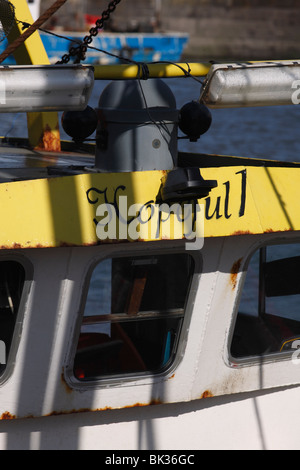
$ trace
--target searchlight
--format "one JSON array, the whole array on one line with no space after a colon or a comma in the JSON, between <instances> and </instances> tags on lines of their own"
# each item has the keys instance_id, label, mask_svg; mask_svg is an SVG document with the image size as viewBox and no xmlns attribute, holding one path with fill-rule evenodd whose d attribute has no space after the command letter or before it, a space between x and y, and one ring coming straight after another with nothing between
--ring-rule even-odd
<instances>
[{"instance_id":1,"label":"searchlight","mask_svg":"<svg viewBox=\"0 0 300 470\"><path fill-rule=\"evenodd\" d=\"M300 61L281 61L279 62L267 62L228 64L213 64L207 76L201 92L200 101L211 108L224 108L279 105L300 104Z\"/></svg>"},{"instance_id":2,"label":"searchlight","mask_svg":"<svg viewBox=\"0 0 300 470\"><path fill-rule=\"evenodd\" d=\"M83 110L87 105L94 83L94 72L93 67L89 66L73 65L65 65L61 66L55 65L45 65L31 66L0 66L0 113L23 112L39 112L56 111Z\"/></svg>"}]
</instances>

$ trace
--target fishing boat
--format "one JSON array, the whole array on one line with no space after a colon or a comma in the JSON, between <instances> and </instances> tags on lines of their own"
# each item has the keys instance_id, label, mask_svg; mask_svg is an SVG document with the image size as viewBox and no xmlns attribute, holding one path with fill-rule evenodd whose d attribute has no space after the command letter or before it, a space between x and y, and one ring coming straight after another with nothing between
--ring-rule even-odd
<instances>
[{"instance_id":1,"label":"fishing boat","mask_svg":"<svg viewBox=\"0 0 300 470\"><path fill-rule=\"evenodd\" d=\"M211 110L217 108L300 104L300 61L224 64L147 64L147 78L139 64L116 66L57 65L45 64L45 53L38 33L24 46L33 63L0 67L0 109L2 113L28 112L28 140L3 140L0 149L0 323L0 449L53 449L104 450L99 459L105 465L196 464L199 459L195 449L299 449L297 414L299 407L299 356L300 334L299 310L300 220L300 163L182 152L178 151L178 129L193 143L210 129ZM174 95L162 77L192 77L202 80L200 98L178 109ZM94 81L111 77L111 81L101 94L97 110L88 105ZM18 19L29 12L27 2L12 0ZM71 141L61 142L57 118L58 111L63 111L62 124ZM96 131L96 143L85 141ZM132 452L141 449L150 451L144 455Z\"/></svg>"},{"instance_id":2,"label":"fishing boat","mask_svg":"<svg viewBox=\"0 0 300 470\"><path fill-rule=\"evenodd\" d=\"M88 51L86 63L107 65L121 63L129 59L140 62L168 61L177 62L181 60L184 51L189 39L189 34L177 32L163 33L117 33L102 33L95 39L94 46L96 49ZM53 36L46 33L41 33L41 38L45 47L51 63L54 63L69 51L70 45L74 45L82 38L82 34L78 33L63 33L71 41L66 41L64 37Z\"/></svg>"},{"instance_id":3,"label":"fishing boat","mask_svg":"<svg viewBox=\"0 0 300 470\"><path fill-rule=\"evenodd\" d=\"M89 64L114 64L121 63L130 59L139 62L167 61L176 62L180 61L182 57L189 40L189 34L175 31L164 32L159 30L153 29L150 24L146 29L142 30L138 28L134 31L120 31L116 30L112 31L102 30L93 41L93 48L88 49L84 63ZM40 36L47 53L50 63L54 64L63 56L68 53L69 49L77 45L82 39L84 33L75 31L62 31L58 29L40 31ZM40 15L40 0L33 0L28 5L34 22ZM4 64L16 64L15 57L12 55L5 60ZM0 45L0 53L4 51L9 42L5 39ZM161 7L156 6L154 18L160 15L160 11Z\"/></svg>"}]
</instances>

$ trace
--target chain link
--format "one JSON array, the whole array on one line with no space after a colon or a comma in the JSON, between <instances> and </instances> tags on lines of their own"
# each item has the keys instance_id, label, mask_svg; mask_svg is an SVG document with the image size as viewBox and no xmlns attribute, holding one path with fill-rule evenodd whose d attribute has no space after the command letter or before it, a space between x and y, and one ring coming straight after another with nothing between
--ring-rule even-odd
<instances>
[{"instance_id":1,"label":"chain link","mask_svg":"<svg viewBox=\"0 0 300 470\"><path fill-rule=\"evenodd\" d=\"M84 61L86 57L86 54L88 47L92 42L93 38L97 36L99 31L104 27L104 23L110 19L110 15L115 11L116 7L122 0L113 0L109 2L107 9L102 12L101 18L97 19L94 26L89 31L90 34L84 37L82 44L76 47L71 47L68 54L63 55L61 59L57 64L67 64L70 60L72 55L77 57L74 63L78 64L80 61Z\"/></svg>"}]
</instances>

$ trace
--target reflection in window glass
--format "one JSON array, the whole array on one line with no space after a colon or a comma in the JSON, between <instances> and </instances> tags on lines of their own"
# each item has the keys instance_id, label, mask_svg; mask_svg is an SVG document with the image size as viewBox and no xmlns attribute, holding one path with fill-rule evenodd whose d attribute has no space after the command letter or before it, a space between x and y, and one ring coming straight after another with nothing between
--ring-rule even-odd
<instances>
[{"instance_id":1,"label":"reflection in window glass","mask_svg":"<svg viewBox=\"0 0 300 470\"><path fill-rule=\"evenodd\" d=\"M23 288L25 279L25 272L23 267L20 263L13 261L1 261L0 264L0 374L5 370L11 346L12 339L20 303Z\"/></svg>"},{"instance_id":2,"label":"reflection in window glass","mask_svg":"<svg viewBox=\"0 0 300 470\"><path fill-rule=\"evenodd\" d=\"M288 244L284 245L273 245L262 248L255 253L250 262L235 325L231 347L231 355L235 358L254 356L259 356L286 351L294 349L294 341L300 339L300 244Z\"/></svg>"},{"instance_id":3,"label":"reflection in window glass","mask_svg":"<svg viewBox=\"0 0 300 470\"><path fill-rule=\"evenodd\" d=\"M170 365L175 355L184 315L184 311L193 270L193 258L186 254L174 254L170 255L138 256L127 258L116 258L104 260L96 266L93 272L89 288L74 365L74 375L81 380L91 380L99 377L132 373L157 372Z\"/></svg>"}]
</instances>

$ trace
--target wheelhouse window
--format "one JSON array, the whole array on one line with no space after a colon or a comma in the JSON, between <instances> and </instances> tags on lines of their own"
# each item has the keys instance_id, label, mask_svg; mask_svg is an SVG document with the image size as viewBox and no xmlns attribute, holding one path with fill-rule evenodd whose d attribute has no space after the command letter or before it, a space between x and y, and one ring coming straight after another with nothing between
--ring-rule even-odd
<instances>
[{"instance_id":1,"label":"wheelhouse window","mask_svg":"<svg viewBox=\"0 0 300 470\"><path fill-rule=\"evenodd\" d=\"M296 349L300 339L300 244L286 244L284 245L271 245L260 248L253 256L250 262L234 329L230 352L232 357L238 359L282 353Z\"/></svg>"},{"instance_id":2,"label":"wheelhouse window","mask_svg":"<svg viewBox=\"0 0 300 470\"><path fill-rule=\"evenodd\" d=\"M174 360L183 323L185 308L194 267L193 257L184 253L179 254L123 257L103 260L95 268L91 277L74 364L74 374L77 379L84 381L119 375L133 374L156 373L169 367Z\"/></svg>"},{"instance_id":3,"label":"wheelhouse window","mask_svg":"<svg viewBox=\"0 0 300 470\"><path fill-rule=\"evenodd\" d=\"M5 371L11 348L12 340L19 308L25 280L25 271L23 266L18 262L10 260L3 261L0 261L0 375Z\"/></svg>"}]
</instances>

